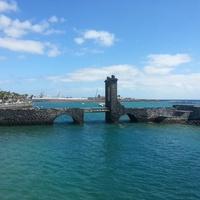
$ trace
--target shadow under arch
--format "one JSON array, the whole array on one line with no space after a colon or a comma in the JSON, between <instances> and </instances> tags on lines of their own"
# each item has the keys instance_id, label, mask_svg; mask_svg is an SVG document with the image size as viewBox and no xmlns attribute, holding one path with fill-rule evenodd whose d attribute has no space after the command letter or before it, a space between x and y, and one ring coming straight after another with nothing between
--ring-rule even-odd
<instances>
[{"instance_id":1,"label":"shadow under arch","mask_svg":"<svg viewBox=\"0 0 200 200\"><path fill-rule=\"evenodd\" d=\"M138 119L132 114L127 113L127 114L122 115L119 119L119 122L128 122L137 123L138 121Z\"/></svg>"},{"instance_id":2,"label":"shadow under arch","mask_svg":"<svg viewBox=\"0 0 200 200\"><path fill-rule=\"evenodd\" d=\"M76 123L76 122L71 115L65 114L63 114L58 116L53 120L53 124L69 124Z\"/></svg>"},{"instance_id":3,"label":"shadow under arch","mask_svg":"<svg viewBox=\"0 0 200 200\"><path fill-rule=\"evenodd\" d=\"M157 116L159 117L155 118L153 122L156 123L160 123L164 122L164 120L168 117L161 116Z\"/></svg>"},{"instance_id":4,"label":"shadow under arch","mask_svg":"<svg viewBox=\"0 0 200 200\"><path fill-rule=\"evenodd\" d=\"M127 114L131 122L135 123L139 123L138 122L137 116L136 118L133 114L128 114L130 113Z\"/></svg>"}]
</instances>

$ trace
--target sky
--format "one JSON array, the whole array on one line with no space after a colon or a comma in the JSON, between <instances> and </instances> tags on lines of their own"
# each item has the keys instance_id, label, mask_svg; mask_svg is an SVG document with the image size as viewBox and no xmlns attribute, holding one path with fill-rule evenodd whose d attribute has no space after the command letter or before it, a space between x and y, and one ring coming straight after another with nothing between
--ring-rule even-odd
<instances>
[{"instance_id":1,"label":"sky","mask_svg":"<svg viewBox=\"0 0 200 200\"><path fill-rule=\"evenodd\" d=\"M125 98L164 99L200 99L200 0L194 0L72 0L0 0L0 90L38 96L41 92L46 96L75 97L94 97L96 93L105 96L105 90L104 82L108 76L114 75L118 80L118 95Z\"/></svg>"}]
</instances>

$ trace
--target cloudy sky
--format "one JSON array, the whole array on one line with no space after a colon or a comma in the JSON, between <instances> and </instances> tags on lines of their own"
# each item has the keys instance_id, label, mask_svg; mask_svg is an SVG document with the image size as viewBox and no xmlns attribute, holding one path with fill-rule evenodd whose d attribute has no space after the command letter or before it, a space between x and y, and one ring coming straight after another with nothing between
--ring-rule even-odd
<instances>
[{"instance_id":1,"label":"cloudy sky","mask_svg":"<svg viewBox=\"0 0 200 200\"><path fill-rule=\"evenodd\" d=\"M82 97L95 96L97 90L99 95L104 95L104 80L113 74L118 78L118 94L123 97L142 98L175 99L200 99L200 0L96 0L4 0L0 0L0 90L38 95L42 92L46 95L60 95L66 97Z\"/></svg>"}]
</instances>

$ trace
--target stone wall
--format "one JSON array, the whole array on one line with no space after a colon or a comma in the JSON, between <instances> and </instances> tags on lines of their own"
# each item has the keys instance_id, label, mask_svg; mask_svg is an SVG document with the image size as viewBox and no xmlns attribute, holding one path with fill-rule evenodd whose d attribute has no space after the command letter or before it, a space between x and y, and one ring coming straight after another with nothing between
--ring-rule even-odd
<instances>
[{"instance_id":1,"label":"stone wall","mask_svg":"<svg viewBox=\"0 0 200 200\"><path fill-rule=\"evenodd\" d=\"M125 113L126 114L128 115L131 121L136 122L155 122L159 123L163 122L168 123L183 123L187 122L190 112L186 111L181 111L174 108L126 108Z\"/></svg>"},{"instance_id":2,"label":"stone wall","mask_svg":"<svg viewBox=\"0 0 200 200\"><path fill-rule=\"evenodd\" d=\"M52 124L53 122L58 116L66 114L71 116L73 118L74 122L81 124L84 122L84 114L83 110L78 108L74 108L46 109L41 109L37 110L32 108L31 109L25 108L23 109L0 109L0 125L39 125Z\"/></svg>"}]
</instances>

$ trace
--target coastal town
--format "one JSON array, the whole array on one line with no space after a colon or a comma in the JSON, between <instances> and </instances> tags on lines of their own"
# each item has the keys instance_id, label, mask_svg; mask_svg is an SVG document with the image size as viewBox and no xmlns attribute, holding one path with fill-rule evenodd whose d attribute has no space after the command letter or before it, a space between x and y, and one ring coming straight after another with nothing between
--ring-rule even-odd
<instances>
[{"instance_id":1,"label":"coastal town","mask_svg":"<svg viewBox=\"0 0 200 200\"><path fill-rule=\"evenodd\" d=\"M32 107L32 101L33 95L23 94L19 94L14 92L6 91L0 91L0 108L5 108L22 107Z\"/></svg>"},{"instance_id":2,"label":"coastal town","mask_svg":"<svg viewBox=\"0 0 200 200\"><path fill-rule=\"evenodd\" d=\"M34 101L35 102L60 102L64 101L73 102L99 102L100 106L105 102L105 96L103 96L99 94L92 97L70 97L72 96L67 97L44 95L42 92L39 96L24 94L20 94L15 92L5 91L0 91L0 108L28 108L32 107ZM145 101L161 101L157 99L140 99L130 98L126 97L124 98L119 95L118 94L117 98L119 101L126 102Z\"/></svg>"}]
</instances>

